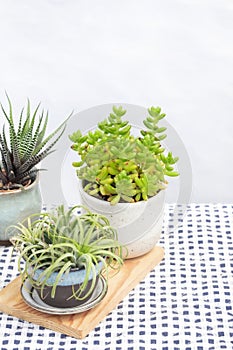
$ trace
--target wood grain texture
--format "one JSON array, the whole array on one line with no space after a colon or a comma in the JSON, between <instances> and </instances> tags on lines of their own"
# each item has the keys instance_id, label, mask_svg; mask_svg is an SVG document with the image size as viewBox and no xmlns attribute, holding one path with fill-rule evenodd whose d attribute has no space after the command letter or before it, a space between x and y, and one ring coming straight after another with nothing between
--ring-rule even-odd
<instances>
[{"instance_id":1,"label":"wood grain texture","mask_svg":"<svg viewBox=\"0 0 233 350\"><path fill-rule=\"evenodd\" d=\"M164 252L163 248L156 246L154 249L145 255L137 258L126 260L120 272L109 279L108 291L106 295L99 305L83 313L68 315L52 315L43 313L36 310L27 305L23 300L20 293L21 281L20 277L16 278L3 289L0 292L0 311L5 313L27 321L33 323L40 325L44 327L79 339L83 338L102 321L139 282L144 279L147 274L164 258Z\"/></svg>"}]
</instances>

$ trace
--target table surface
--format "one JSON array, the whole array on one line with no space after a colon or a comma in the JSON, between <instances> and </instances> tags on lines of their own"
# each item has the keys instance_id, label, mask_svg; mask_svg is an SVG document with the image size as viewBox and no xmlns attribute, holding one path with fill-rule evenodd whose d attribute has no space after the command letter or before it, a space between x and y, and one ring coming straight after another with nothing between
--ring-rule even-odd
<instances>
[{"instance_id":1,"label":"table surface","mask_svg":"<svg viewBox=\"0 0 233 350\"><path fill-rule=\"evenodd\" d=\"M159 243L165 250L165 259L150 272L147 276L84 340L78 340L5 314L0 313L0 350L32 349L101 350L142 350L157 349L162 350L179 349L194 350L233 349L233 227L233 204L191 204L186 207L170 205L166 206L164 222L164 229ZM10 247L0 247L0 290L17 276L17 257Z\"/></svg>"}]
</instances>

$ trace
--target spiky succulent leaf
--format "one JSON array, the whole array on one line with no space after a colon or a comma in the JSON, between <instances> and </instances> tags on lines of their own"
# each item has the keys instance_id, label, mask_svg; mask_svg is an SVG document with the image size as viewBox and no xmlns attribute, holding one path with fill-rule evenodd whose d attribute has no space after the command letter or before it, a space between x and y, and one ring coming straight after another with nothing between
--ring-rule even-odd
<instances>
[{"instance_id":1,"label":"spiky succulent leaf","mask_svg":"<svg viewBox=\"0 0 233 350\"><path fill-rule=\"evenodd\" d=\"M7 113L1 103L1 108L8 125L8 140L6 136L5 126L3 125L2 133L0 133L0 151L1 155L0 170L0 189L9 189L17 187L17 184L20 187L30 180L31 182L34 181L37 170L35 170L35 166L51 153L54 146L58 141L62 135L65 129L67 120L70 116L53 132L44 139L48 119L48 115L47 113L44 120L43 111L38 120L37 119L40 103L32 113L30 103L28 99L26 110L22 109L19 118L18 126L16 126L13 114L12 104L8 95L7 96L9 112Z\"/></svg>"}]
</instances>

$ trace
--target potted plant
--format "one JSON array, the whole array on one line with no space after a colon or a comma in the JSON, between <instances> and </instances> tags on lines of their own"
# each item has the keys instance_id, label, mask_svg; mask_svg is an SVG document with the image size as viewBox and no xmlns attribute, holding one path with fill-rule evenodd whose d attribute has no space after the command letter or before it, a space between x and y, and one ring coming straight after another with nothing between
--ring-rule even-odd
<instances>
[{"instance_id":1,"label":"potted plant","mask_svg":"<svg viewBox=\"0 0 233 350\"><path fill-rule=\"evenodd\" d=\"M122 247L117 240L117 233L115 229L111 227L108 220L105 216L93 213L86 209L81 215L76 212L81 206L74 206L66 210L62 204L50 212L42 213L38 220L32 221L30 217L27 220L27 226L22 223L15 226L18 233L11 238L15 250L19 252L18 267L24 284L26 280L30 282L31 287L35 288L41 299L47 304L55 307L64 308L77 306L87 301L91 296L97 284L102 269L107 277L109 269L112 268L118 271L123 263L122 254Z\"/></svg>"},{"instance_id":2,"label":"potted plant","mask_svg":"<svg viewBox=\"0 0 233 350\"><path fill-rule=\"evenodd\" d=\"M1 109L6 122L9 128L7 132L4 124L0 136L0 151L1 155L0 168L0 220L1 224L0 243L2 245L9 244L9 237L14 233L10 229L6 235L6 227L13 225L30 215L41 210L42 204L41 191L40 193L38 173L41 170L35 166L42 161L46 156L53 152L53 148L62 135L66 125L66 121L61 124L58 128L47 136L45 135L48 121L48 114L43 111L39 114L40 103L32 112L31 110L30 101L27 102L26 110L22 109L18 121L18 125L16 125L11 102L7 94L9 109L8 114L1 103Z\"/></svg>"},{"instance_id":3,"label":"potted plant","mask_svg":"<svg viewBox=\"0 0 233 350\"><path fill-rule=\"evenodd\" d=\"M84 134L79 130L70 135L70 139L73 143L71 147L79 155L79 161L72 163L77 172L82 199L91 209L106 214L112 225L117 228L120 242L127 244L129 252L128 257L134 257L143 254L152 248L158 240L162 227L163 218L164 190L167 184L166 176L178 176L178 172L174 168L178 158L173 156L171 151L167 152L163 146L162 141L166 136L165 132L166 128L158 125L165 115L158 106L147 109L149 114L143 122L146 129L133 132L133 127L128 121L123 119L126 112L122 107L113 106L112 111L107 119L100 121L95 129Z\"/></svg>"}]
</instances>

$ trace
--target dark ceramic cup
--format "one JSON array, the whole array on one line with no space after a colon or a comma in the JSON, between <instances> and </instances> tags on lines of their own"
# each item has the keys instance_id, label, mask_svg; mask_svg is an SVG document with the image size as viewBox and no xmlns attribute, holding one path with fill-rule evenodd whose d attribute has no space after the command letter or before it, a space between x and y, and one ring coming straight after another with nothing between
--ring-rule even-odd
<instances>
[{"instance_id":1,"label":"dark ceramic cup","mask_svg":"<svg viewBox=\"0 0 233 350\"><path fill-rule=\"evenodd\" d=\"M89 300L92 296L95 289L98 283L99 277L100 276L97 276L94 289L93 290L87 297L84 297L88 292L92 283L92 280L89 280L87 285L83 292L78 296L78 298L74 296L80 287L80 284L65 286L57 285L56 290L54 298L51 297L52 286L45 286L43 289L43 293L40 288L36 288L36 290L41 300L47 304L54 307L61 308L70 308L79 306L83 304Z\"/></svg>"},{"instance_id":2,"label":"dark ceramic cup","mask_svg":"<svg viewBox=\"0 0 233 350\"><path fill-rule=\"evenodd\" d=\"M44 270L42 269L34 270L33 276L33 280L37 281L37 287L35 288L41 300L47 304L59 308L65 308L76 307L81 305L88 301L91 297L98 283L99 279L99 275L103 266L103 262L101 262L95 266L96 272L96 278L95 285L92 292L88 293L91 287L94 275L90 274L88 282L84 290L80 294L78 291L83 282L85 278L86 272L84 269L72 269L68 274L64 273L56 288L55 295L54 297L51 296L51 292L54 284L56 280L58 272L54 272L49 278L46 285L43 287L43 291L38 285L38 281L40 277Z\"/></svg>"}]
</instances>

